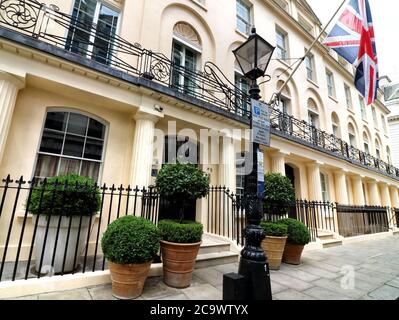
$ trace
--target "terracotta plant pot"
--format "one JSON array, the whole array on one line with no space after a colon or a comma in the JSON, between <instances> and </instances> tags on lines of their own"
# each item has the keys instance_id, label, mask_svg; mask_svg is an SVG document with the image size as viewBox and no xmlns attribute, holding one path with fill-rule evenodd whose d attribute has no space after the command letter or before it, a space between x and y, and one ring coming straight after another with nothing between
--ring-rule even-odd
<instances>
[{"instance_id":1,"label":"terracotta plant pot","mask_svg":"<svg viewBox=\"0 0 399 320\"><path fill-rule=\"evenodd\" d=\"M190 244L180 244L161 240L161 252L163 264L163 268L164 282L169 286L177 288L185 288L190 286L192 275L195 265L196 259L201 243L201 242Z\"/></svg>"},{"instance_id":2,"label":"terracotta plant pot","mask_svg":"<svg viewBox=\"0 0 399 320\"><path fill-rule=\"evenodd\" d=\"M109 267L111 275L112 283L112 293L114 297L125 300L132 299L139 297L142 293L145 281L148 275L151 266L151 262L140 264L119 264L113 263L109 261Z\"/></svg>"},{"instance_id":3,"label":"terracotta plant pot","mask_svg":"<svg viewBox=\"0 0 399 320\"><path fill-rule=\"evenodd\" d=\"M262 241L261 245L268 259L269 267L270 269L275 270L279 270L280 268L281 263L285 245L287 237L286 237L265 236L267 237Z\"/></svg>"},{"instance_id":4,"label":"terracotta plant pot","mask_svg":"<svg viewBox=\"0 0 399 320\"><path fill-rule=\"evenodd\" d=\"M287 242L285 246L282 261L289 264L298 265L300 264L301 256L302 252L304 248L304 245L293 244Z\"/></svg>"}]
</instances>

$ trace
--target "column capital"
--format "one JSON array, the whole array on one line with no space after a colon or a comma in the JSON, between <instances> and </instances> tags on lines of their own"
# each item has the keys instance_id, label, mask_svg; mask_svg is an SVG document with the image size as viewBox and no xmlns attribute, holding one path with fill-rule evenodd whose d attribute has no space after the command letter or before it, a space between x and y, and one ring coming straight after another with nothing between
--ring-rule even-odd
<instances>
[{"instance_id":1,"label":"column capital","mask_svg":"<svg viewBox=\"0 0 399 320\"><path fill-rule=\"evenodd\" d=\"M336 169L333 171L335 175L336 174L343 174L347 175L349 172L349 170L343 168L340 168Z\"/></svg>"},{"instance_id":2,"label":"column capital","mask_svg":"<svg viewBox=\"0 0 399 320\"><path fill-rule=\"evenodd\" d=\"M162 113L155 110L151 110L147 108L139 107L139 108L135 114L133 115L133 119L137 121L138 120L149 120L155 123L159 121L160 119L164 117L164 116Z\"/></svg>"},{"instance_id":3,"label":"column capital","mask_svg":"<svg viewBox=\"0 0 399 320\"><path fill-rule=\"evenodd\" d=\"M224 129L217 130L217 132L222 138L226 138L231 139L235 141L241 141L242 139L241 131L239 128L238 130L236 129L222 128Z\"/></svg>"},{"instance_id":4,"label":"column capital","mask_svg":"<svg viewBox=\"0 0 399 320\"><path fill-rule=\"evenodd\" d=\"M323 165L324 165L324 163L320 161L317 160L312 162L306 163L306 167L311 168L318 168Z\"/></svg>"},{"instance_id":5,"label":"column capital","mask_svg":"<svg viewBox=\"0 0 399 320\"><path fill-rule=\"evenodd\" d=\"M276 150L272 152L270 152L270 156L273 158L277 158L289 156L291 153L287 151L281 150Z\"/></svg>"},{"instance_id":6,"label":"column capital","mask_svg":"<svg viewBox=\"0 0 399 320\"><path fill-rule=\"evenodd\" d=\"M16 86L18 90L19 90L25 87L25 79L18 77L6 72L2 71L0 71L0 81L2 80L10 82Z\"/></svg>"}]
</instances>

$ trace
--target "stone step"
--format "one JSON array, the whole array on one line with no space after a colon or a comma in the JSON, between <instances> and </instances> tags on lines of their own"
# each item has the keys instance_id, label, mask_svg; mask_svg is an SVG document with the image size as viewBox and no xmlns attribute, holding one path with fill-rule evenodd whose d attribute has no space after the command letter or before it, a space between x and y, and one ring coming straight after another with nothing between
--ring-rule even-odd
<instances>
[{"instance_id":1,"label":"stone step","mask_svg":"<svg viewBox=\"0 0 399 320\"><path fill-rule=\"evenodd\" d=\"M334 237L333 233L328 232L318 231L318 238L321 240L330 240L334 239Z\"/></svg>"},{"instance_id":2,"label":"stone step","mask_svg":"<svg viewBox=\"0 0 399 320\"><path fill-rule=\"evenodd\" d=\"M395 236L399 235L399 229L395 229L397 230L393 230L393 235Z\"/></svg>"},{"instance_id":3,"label":"stone step","mask_svg":"<svg viewBox=\"0 0 399 320\"><path fill-rule=\"evenodd\" d=\"M210 243L201 245L199 250L199 254L219 253L222 252L229 252L230 250L230 243Z\"/></svg>"},{"instance_id":4,"label":"stone step","mask_svg":"<svg viewBox=\"0 0 399 320\"><path fill-rule=\"evenodd\" d=\"M222 251L224 252L210 253L200 254L197 256L195 269L196 268L203 268L215 266L225 264L237 262L238 260L239 255L236 253L228 251Z\"/></svg>"},{"instance_id":5,"label":"stone step","mask_svg":"<svg viewBox=\"0 0 399 320\"><path fill-rule=\"evenodd\" d=\"M332 247L341 246L342 244L342 240L336 239L332 239L328 240L323 240L322 243L323 248L328 248Z\"/></svg>"}]
</instances>

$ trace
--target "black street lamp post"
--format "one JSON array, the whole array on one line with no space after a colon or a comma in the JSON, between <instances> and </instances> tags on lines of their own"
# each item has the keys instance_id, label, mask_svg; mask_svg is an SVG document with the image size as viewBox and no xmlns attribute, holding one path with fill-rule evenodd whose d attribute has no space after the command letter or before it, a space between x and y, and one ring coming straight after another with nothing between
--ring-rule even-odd
<instances>
[{"instance_id":1,"label":"black street lamp post","mask_svg":"<svg viewBox=\"0 0 399 320\"><path fill-rule=\"evenodd\" d=\"M241 255L238 274L228 274L224 276L223 294L224 300L239 300L243 299L256 300L272 300L270 281L270 274L266 255L260 245L265 236L263 230L260 226L263 210L264 185L258 181L258 163L259 143L252 142L252 166L249 174L245 176L244 200L244 204L247 222L247 226L245 230L245 246L241 252ZM233 52L245 77L252 81L249 93L251 99L260 100L260 90L256 80L260 77L264 76L272 55L275 48L257 34L254 27L252 33L246 42L236 49ZM251 130L253 126L253 115L251 112Z\"/></svg>"}]
</instances>

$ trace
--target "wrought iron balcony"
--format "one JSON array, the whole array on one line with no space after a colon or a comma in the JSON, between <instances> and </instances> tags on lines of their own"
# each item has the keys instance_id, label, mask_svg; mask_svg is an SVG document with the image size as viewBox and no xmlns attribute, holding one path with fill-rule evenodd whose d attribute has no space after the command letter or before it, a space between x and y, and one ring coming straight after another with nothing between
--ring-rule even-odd
<instances>
[{"instance_id":1,"label":"wrought iron balcony","mask_svg":"<svg viewBox=\"0 0 399 320\"><path fill-rule=\"evenodd\" d=\"M162 53L158 53L142 48L140 44L131 43L109 31L106 26L83 22L70 15L60 12L58 7L54 5L46 5L35 0L0 0L0 25L30 36L92 60L132 75L142 77L177 90L177 91L211 104L230 113L249 119L249 113L239 101L247 100L246 94L241 91L228 81L216 66L210 67L211 63L206 64L204 71L193 70L183 67L174 63ZM176 81L176 79L184 79L184 81Z\"/></svg>"},{"instance_id":2,"label":"wrought iron balcony","mask_svg":"<svg viewBox=\"0 0 399 320\"><path fill-rule=\"evenodd\" d=\"M399 180L399 169L381 160L350 145L346 142L334 135L325 132L311 125L305 121L297 119L287 114L275 109L273 109L271 116L272 133L283 136L291 140L298 140L305 143L307 145L329 153L344 159L352 163L357 164L395 178Z\"/></svg>"},{"instance_id":3,"label":"wrought iron balcony","mask_svg":"<svg viewBox=\"0 0 399 320\"><path fill-rule=\"evenodd\" d=\"M59 11L58 6L42 4L35 0L0 0L0 26L10 29L54 46L79 57L79 62L86 59L95 63L120 71L123 79L123 74L139 77L169 88L186 96L192 98L193 103L204 102L219 110L223 110L225 115L231 115L249 124L250 113L249 108L250 102L248 94L235 87L216 66L209 62L205 66L203 71L194 70L177 65L163 54L142 48L140 44L133 44L118 36L109 33L97 25L84 23L73 17ZM399 169L387 163L351 146L346 142L311 125L305 121L297 119L274 109L271 116L272 133L340 158L399 180ZM176 81L177 77L185 81ZM18 41L23 43L24 39Z\"/></svg>"}]
</instances>

